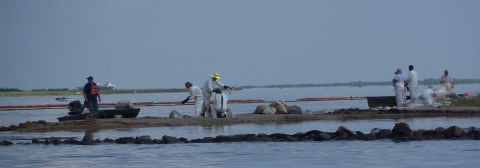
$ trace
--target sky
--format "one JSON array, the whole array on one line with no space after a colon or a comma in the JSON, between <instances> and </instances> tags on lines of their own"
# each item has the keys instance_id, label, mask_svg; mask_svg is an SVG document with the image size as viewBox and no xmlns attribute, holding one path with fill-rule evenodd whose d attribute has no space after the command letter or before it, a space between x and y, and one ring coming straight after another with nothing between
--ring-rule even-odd
<instances>
[{"instance_id":1,"label":"sky","mask_svg":"<svg viewBox=\"0 0 480 168\"><path fill-rule=\"evenodd\" d=\"M453 78L479 78L480 66L480 1L474 0L451 1L447 0L400 1L382 0L350 1L294 0L212 0L160 0L127 0L0 0L0 87L16 88L24 90L56 88L76 88L85 84L88 76L93 76L95 82L112 82L118 89L183 88L187 80L200 87L212 73L219 73L221 82L230 86L288 84L349 82L354 81L391 81L397 68L402 68L404 76L408 74L408 65L414 65L420 79L439 78L447 68Z\"/></svg>"}]
</instances>

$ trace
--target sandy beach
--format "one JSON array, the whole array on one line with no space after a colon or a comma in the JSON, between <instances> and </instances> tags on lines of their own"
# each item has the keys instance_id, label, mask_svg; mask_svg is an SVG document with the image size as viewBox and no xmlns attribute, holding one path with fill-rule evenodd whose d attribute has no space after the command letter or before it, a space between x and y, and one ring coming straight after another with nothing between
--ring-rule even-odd
<instances>
[{"instance_id":1,"label":"sandy beach","mask_svg":"<svg viewBox=\"0 0 480 168\"><path fill-rule=\"evenodd\" d=\"M251 123L255 124L270 123L294 123L310 121L329 120L360 120L383 119L396 119L417 118L440 117L466 118L471 117L480 117L480 107L445 107L435 108L421 108L413 110L398 110L394 109L388 110L371 110L349 109L342 109L331 112L311 112L311 114L277 114L273 115L255 114L242 114L236 115L232 118L175 118L153 117L126 118L104 119L89 119L81 121L52 122L38 121L28 121L19 125L1 126L0 131L42 132L47 131L53 131L75 129L102 129L125 128L154 127L187 126L200 125L225 125L244 124Z\"/></svg>"}]
</instances>

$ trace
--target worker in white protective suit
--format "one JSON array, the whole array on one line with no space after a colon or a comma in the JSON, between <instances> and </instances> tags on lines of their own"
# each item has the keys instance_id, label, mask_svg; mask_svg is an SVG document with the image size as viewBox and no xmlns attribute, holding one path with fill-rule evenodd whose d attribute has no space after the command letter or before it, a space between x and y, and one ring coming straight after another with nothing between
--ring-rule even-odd
<instances>
[{"instance_id":1,"label":"worker in white protective suit","mask_svg":"<svg viewBox=\"0 0 480 168\"><path fill-rule=\"evenodd\" d=\"M405 103L405 82L406 78L402 75L402 71L399 67L395 73L395 76L392 81L394 88L396 99L397 107L399 107L403 104L401 103Z\"/></svg>"},{"instance_id":2,"label":"worker in white protective suit","mask_svg":"<svg viewBox=\"0 0 480 168\"><path fill-rule=\"evenodd\" d=\"M211 118L212 116L210 106L210 99L212 95L212 93L214 89L214 85L216 85L221 88L227 88L231 89L231 87L225 85L218 81L219 78L220 80L220 77L218 73L213 73L210 78L207 79L202 89L203 99L204 101L203 106L202 113L200 113L200 117L205 117L205 111L207 114L207 118Z\"/></svg>"},{"instance_id":3,"label":"worker in white protective suit","mask_svg":"<svg viewBox=\"0 0 480 168\"><path fill-rule=\"evenodd\" d=\"M435 87L433 86L429 86L428 88L423 91L422 92L419 97L420 102L424 105L433 105L431 104L435 103L437 95L436 92L437 91Z\"/></svg>"},{"instance_id":4,"label":"worker in white protective suit","mask_svg":"<svg viewBox=\"0 0 480 168\"><path fill-rule=\"evenodd\" d=\"M442 75L440 80L440 84L442 84L447 88L445 89L449 92L451 92L454 87L454 83L452 78L447 74L449 74L448 70L445 70L444 73L444 75Z\"/></svg>"},{"instance_id":5,"label":"worker in white protective suit","mask_svg":"<svg viewBox=\"0 0 480 168\"><path fill-rule=\"evenodd\" d=\"M412 101L414 101L416 96L416 92L418 85L418 77L417 73L414 69L413 65L410 65L409 68L409 74L406 80L407 91L408 91L410 95L410 99L411 97Z\"/></svg>"},{"instance_id":6,"label":"worker in white protective suit","mask_svg":"<svg viewBox=\"0 0 480 168\"><path fill-rule=\"evenodd\" d=\"M185 85L185 87L189 90L190 94L186 99L181 102L183 104L184 104L190 100L195 100L195 112L194 117L198 117L201 112L202 114L203 102L202 90L199 87L195 86L191 83L190 82L186 82Z\"/></svg>"}]
</instances>

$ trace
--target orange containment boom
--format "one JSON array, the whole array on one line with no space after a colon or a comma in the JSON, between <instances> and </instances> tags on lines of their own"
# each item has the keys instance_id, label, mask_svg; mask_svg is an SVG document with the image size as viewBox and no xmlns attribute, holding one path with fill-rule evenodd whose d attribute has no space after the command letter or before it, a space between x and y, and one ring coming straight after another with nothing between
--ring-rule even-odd
<instances>
[{"instance_id":1,"label":"orange containment boom","mask_svg":"<svg viewBox=\"0 0 480 168\"><path fill-rule=\"evenodd\" d=\"M56 104L34 105L14 105L0 106L0 110L23 110L46 109L56 109L67 108L68 104L64 103L66 104ZM304 98L298 99L294 101L289 101L287 102L306 101L319 101L342 100L355 100L366 99L366 97L360 97L356 96L358 97L328 97L308 98ZM181 105L181 101L170 101L168 102L139 102L131 103L137 106L164 106ZM235 100L229 100L228 102L229 104L254 103L269 103L264 100L258 99L239 99ZM115 107L116 103L99 103L99 106L103 108L114 107ZM187 105L191 105L195 102L191 101L186 103ZM213 100L209 102L213 104Z\"/></svg>"}]
</instances>

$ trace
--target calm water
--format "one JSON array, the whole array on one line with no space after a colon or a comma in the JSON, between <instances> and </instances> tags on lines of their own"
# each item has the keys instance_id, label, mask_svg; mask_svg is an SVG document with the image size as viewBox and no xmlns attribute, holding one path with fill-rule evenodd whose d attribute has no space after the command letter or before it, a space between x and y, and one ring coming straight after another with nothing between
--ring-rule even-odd
<instances>
[{"instance_id":1,"label":"calm water","mask_svg":"<svg viewBox=\"0 0 480 168\"><path fill-rule=\"evenodd\" d=\"M216 167L243 167L247 166L260 167L353 167L476 167L480 162L480 141L460 140L425 141L396 143L386 140L379 141L343 141L279 143L231 143L213 144L123 145L110 144L90 146L60 145L59 146L47 145L18 144L0 147L0 167L112 167ZM438 117L435 118L390 120L319 121L287 124L268 123L264 124L220 125L119 129L97 130L94 134L94 139L114 138L147 135L158 139L165 135L194 139L210 136L252 133L283 133L292 134L311 130L334 131L341 125L355 131L369 132L374 127L391 129L398 122L408 122L413 129L432 129L438 127L448 127L454 125L462 127L479 126L480 118L454 118ZM285 100L289 101L307 97L348 96L378 96L393 95L392 88L385 86L355 88L349 87L313 88L261 89L249 89L233 92L229 99L244 99ZM51 109L47 110L0 111L0 126L16 125L21 122L41 120L56 122L56 118L66 114L67 109ZM150 101L180 101L186 97L188 93L169 93L167 94L143 94L103 95L103 100L107 103L128 100L133 102ZM73 130L35 133L5 132L0 133L0 140L8 140L16 142L29 142L20 139L49 137L53 136L82 138L85 130ZM310 102L288 102L289 105L298 105L304 110L329 110L354 107L367 108L366 100L348 100L344 101ZM193 113L193 106L155 106L141 108L140 116L166 117L172 109L184 114ZM0 105L47 104L59 104L54 99L58 96L42 97L0 98ZM233 104L229 105L236 114L253 112L257 105L269 103L258 104ZM480 85L459 85L454 89L459 92L478 92ZM80 96L69 96L70 100L83 98Z\"/></svg>"}]
</instances>

